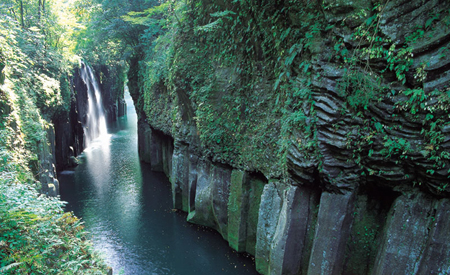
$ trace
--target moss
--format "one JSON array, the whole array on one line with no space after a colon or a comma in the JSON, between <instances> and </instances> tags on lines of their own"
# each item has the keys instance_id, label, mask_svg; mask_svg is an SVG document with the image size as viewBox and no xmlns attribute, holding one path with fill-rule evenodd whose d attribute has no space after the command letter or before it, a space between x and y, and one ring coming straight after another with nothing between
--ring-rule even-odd
<instances>
[{"instance_id":1,"label":"moss","mask_svg":"<svg viewBox=\"0 0 450 275\"><path fill-rule=\"evenodd\" d=\"M355 274L370 274L370 268L373 267L379 247L379 236L386 222L389 209L391 209L394 201L398 197L399 193L393 191L388 188L384 188L367 185L360 188L360 193L356 202L352 228L350 237L347 243L344 273L350 275Z\"/></svg>"},{"instance_id":2,"label":"moss","mask_svg":"<svg viewBox=\"0 0 450 275\"><path fill-rule=\"evenodd\" d=\"M245 172L237 170L233 170L231 177L230 193L228 205L228 241L230 246L237 251L241 252L245 250L245 229L246 229L245 225L246 219L245 206L247 198L245 193L246 189Z\"/></svg>"},{"instance_id":3,"label":"moss","mask_svg":"<svg viewBox=\"0 0 450 275\"><path fill-rule=\"evenodd\" d=\"M348 259L345 273L350 275L353 274L369 274L369 268L374 264L378 246L377 237L380 231L380 226L376 217L367 213L366 214L359 212L355 214L355 221L353 225L351 236L351 241L347 247L347 251Z\"/></svg>"},{"instance_id":4,"label":"moss","mask_svg":"<svg viewBox=\"0 0 450 275\"><path fill-rule=\"evenodd\" d=\"M259 211L263 190L266 183L264 180L257 178L250 178L250 189L248 190L249 206L247 220L247 234L246 243L245 247L247 252L255 256L256 238L257 227L258 223Z\"/></svg>"},{"instance_id":5,"label":"moss","mask_svg":"<svg viewBox=\"0 0 450 275\"><path fill-rule=\"evenodd\" d=\"M231 177L231 182L228 209L228 240L231 247L239 252L247 252L255 256L256 239L259 211L261 200L261 196L264 188L265 182L261 177L238 170L233 170Z\"/></svg>"}]
</instances>

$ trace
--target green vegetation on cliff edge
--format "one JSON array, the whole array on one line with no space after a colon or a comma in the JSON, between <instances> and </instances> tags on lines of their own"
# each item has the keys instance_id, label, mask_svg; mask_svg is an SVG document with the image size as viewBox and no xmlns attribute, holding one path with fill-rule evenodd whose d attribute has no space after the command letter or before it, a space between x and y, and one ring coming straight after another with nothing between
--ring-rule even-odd
<instances>
[{"instance_id":1,"label":"green vegetation on cliff edge","mask_svg":"<svg viewBox=\"0 0 450 275\"><path fill-rule=\"evenodd\" d=\"M73 65L76 59L73 53L74 43L71 36L75 22L69 13L65 12L65 4L57 1L24 1L3 1L0 5L0 235L0 274L106 274L108 269L101 259L94 255L81 221L74 217L72 213L63 213L63 203L57 198L52 198L39 193L43 186L37 180L41 173L50 173L43 166L44 158L53 156L43 156L44 148L49 147L48 133L53 131L51 120L68 113L71 92L70 81Z\"/></svg>"},{"instance_id":2,"label":"green vegetation on cliff edge","mask_svg":"<svg viewBox=\"0 0 450 275\"><path fill-rule=\"evenodd\" d=\"M152 126L182 141L198 146L199 154L250 171L261 171L268 177L289 180L294 152L300 152L300 159L310 179L316 173L323 181L331 183L359 178L378 182L390 180L425 189L440 196L449 194L450 155L444 144L448 126L449 104L448 84L438 82L440 67L445 66L448 45L444 38L450 27L448 8L435 9L414 19L414 24L404 25L393 31L389 25L394 9L392 1L356 2L330 4L330 1L253 1L249 0L221 1L192 0L188 1L163 1L161 5L141 12L132 12L122 18L131 23L147 27L146 34L141 36L142 47L136 61L131 63L129 76L138 109L144 111L145 117ZM427 61L426 54L430 49L434 50Z\"/></svg>"},{"instance_id":3,"label":"green vegetation on cliff edge","mask_svg":"<svg viewBox=\"0 0 450 275\"><path fill-rule=\"evenodd\" d=\"M245 170L262 172L266 177L311 184L321 183L320 188L333 191L370 181L395 187L417 187L440 196L448 196L450 168L447 137L450 131L449 86L445 75L449 44L445 37L450 27L449 8L436 9L411 19L413 23L392 30L393 1L268 1L244 0L222 1L201 0L137 1L91 0L65 1L7 1L0 5L0 70L0 126L1 182L6 194L24 194L23 203L13 202L13 196L1 196L3 221L2 234L41 232L41 223L50 232L58 232L59 228L68 228L70 238L54 233L64 241L77 240L77 245L50 247L38 255L47 255L49 260L59 253L69 253L67 268L98 268L87 255L82 237L78 237L79 223L69 214L62 214L59 202L38 196L39 152L46 142L51 120L67 112L71 98L70 75L77 53L92 64L116 67L118 76L122 81L127 67L130 91L141 119L180 142L188 143L198 155ZM25 245L30 253L24 256L11 250L14 238L6 234L0 242L0 251L7 254L0 267L11 272L23 268L43 268L43 258L34 257L36 250L17 237L18 245ZM53 222L26 207L27 202L43 200L43 209L55 209Z\"/></svg>"}]
</instances>

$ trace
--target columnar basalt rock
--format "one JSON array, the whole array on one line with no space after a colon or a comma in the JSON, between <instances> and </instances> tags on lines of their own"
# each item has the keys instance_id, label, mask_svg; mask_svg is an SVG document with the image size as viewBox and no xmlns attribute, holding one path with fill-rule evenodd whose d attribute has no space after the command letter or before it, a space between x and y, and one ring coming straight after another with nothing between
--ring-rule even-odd
<instances>
[{"instance_id":1,"label":"columnar basalt rock","mask_svg":"<svg viewBox=\"0 0 450 275\"><path fill-rule=\"evenodd\" d=\"M394 203L387 221L382 242L376 260L372 274L377 275L393 273L394 274L417 274L418 269L428 242L430 232L429 231L434 219L433 206L433 202L428 196L421 194L401 195Z\"/></svg>"},{"instance_id":2,"label":"columnar basalt rock","mask_svg":"<svg viewBox=\"0 0 450 275\"><path fill-rule=\"evenodd\" d=\"M280 182L272 181L265 185L263 193L261 197L261 202L259 212L257 232L257 239L255 251L255 255L256 269L263 274L269 274L269 268L271 249L276 231L285 193L286 185Z\"/></svg>"},{"instance_id":3,"label":"columnar basalt rock","mask_svg":"<svg viewBox=\"0 0 450 275\"><path fill-rule=\"evenodd\" d=\"M450 265L449 261L443 263L442 259L450 259L450 235L447 230L450 226L450 219L448 218L450 215L450 199L442 199L435 203L434 216L426 218L432 221L430 223L431 231L429 232L427 244L422 256L420 264L419 263L417 274L423 275L428 274L446 274L450 273Z\"/></svg>"},{"instance_id":4,"label":"columnar basalt rock","mask_svg":"<svg viewBox=\"0 0 450 275\"><path fill-rule=\"evenodd\" d=\"M172 173L170 177L171 184L172 188L173 204L174 208L183 210L183 211L187 212L189 208L189 157L188 148L186 144L177 143L179 144L175 144L173 157L172 160Z\"/></svg>"},{"instance_id":5,"label":"columnar basalt rock","mask_svg":"<svg viewBox=\"0 0 450 275\"><path fill-rule=\"evenodd\" d=\"M246 243L247 231L248 201L246 197L248 196L248 174L243 171L237 170L233 170L231 175L230 186L230 192L228 204L229 215L228 216L228 223L229 227L228 232L228 236L227 238L231 247L237 251L241 252L245 251Z\"/></svg>"},{"instance_id":6,"label":"columnar basalt rock","mask_svg":"<svg viewBox=\"0 0 450 275\"><path fill-rule=\"evenodd\" d=\"M172 172L172 160L174 149L174 145L172 137L165 135L161 132L153 128L143 119L138 119L138 147L140 160L151 164L151 169L154 171L163 172L167 175L170 176Z\"/></svg>"},{"instance_id":7,"label":"columnar basalt rock","mask_svg":"<svg viewBox=\"0 0 450 275\"><path fill-rule=\"evenodd\" d=\"M173 167L171 179L173 199L175 208L188 212L188 221L212 227L218 231L226 240L228 236L228 201L230 184L231 170L227 167L214 164L206 160L201 160L193 156L189 157L188 147L181 144L175 147L173 158Z\"/></svg>"},{"instance_id":8,"label":"columnar basalt rock","mask_svg":"<svg viewBox=\"0 0 450 275\"><path fill-rule=\"evenodd\" d=\"M244 204L248 206L248 212L246 216L240 218L246 220L246 234L245 251L252 255L256 255L256 249L258 230L258 225L261 201L262 195L264 188L267 183L267 179L259 174L250 174L250 183L247 190L247 195L245 199L249 202Z\"/></svg>"},{"instance_id":9,"label":"columnar basalt rock","mask_svg":"<svg viewBox=\"0 0 450 275\"><path fill-rule=\"evenodd\" d=\"M160 162L159 149L150 150L155 141L148 129L174 137L173 159L167 157L152 168L172 165L171 173L166 172L172 183L174 206L188 213L188 221L216 228L236 251L249 253L255 256L256 268L261 274L445 274L450 272L449 237L450 225L446 218L449 214L449 173L450 127L448 121L448 85L450 78L450 59L448 53L450 38L449 1L398 0L383 2L343 1L322 1L320 20L324 20L324 28L313 38L297 41L302 49L293 59L291 68L282 74L278 80L290 75L280 91L257 69L266 65L260 55L250 66L254 79L262 75L261 83L242 93L238 76L244 58L236 48L236 63L212 64L218 71L208 72L216 77L199 89L198 83L181 75L171 75L174 87L164 87L161 80L146 95L151 101L141 100L142 112L149 116L146 121L150 126L139 127L142 160ZM271 162L279 157L276 145L263 143L258 149L265 153L246 162L239 158L249 149L233 137L253 140L249 129L233 130L247 119L243 114L247 111L256 117L269 117L274 113L290 112L298 108L292 127L281 134L282 122L274 118L267 132L277 136L288 144L283 156L284 171ZM233 109L236 119L218 115L217 121L207 118L203 125L197 116L211 111L204 106L218 104L222 111L220 99L229 95L241 105ZM297 92L308 90L308 100L281 110L266 109L270 104L281 101L282 94L291 92L293 96L285 101L303 100ZM283 3L290 12L285 21L293 24L283 33L303 32L301 18L294 18L299 6ZM225 143L224 138L206 136L220 126L218 120L231 128L229 137L233 142ZM373 44L361 38L365 32L377 29L371 35L382 41L374 54ZM296 44L291 49L279 52L283 69L287 62L286 53L296 51ZM349 65L349 58L365 50L368 56ZM404 82L396 70L406 62L410 65L404 72ZM252 104L251 97L265 101L274 92L274 101ZM356 74L355 85L342 88L350 80L350 70ZM193 98L204 89L210 89L208 94L196 102ZM139 81L135 77L135 98L139 97ZM367 104L351 102L350 98L361 101L367 98ZM224 147L221 154L214 151L216 145ZM420 92L416 96L406 95L416 90ZM223 9L235 6L221 3ZM263 123L255 119L253 127ZM403 50L407 53L403 57L398 53ZM368 29L374 19L377 24ZM357 87L358 82L368 87ZM415 41L405 45L407 39ZM136 66L129 71L136 73Z\"/></svg>"},{"instance_id":10,"label":"columnar basalt rock","mask_svg":"<svg viewBox=\"0 0 450 275\"><path fill-rule=\"evenodd\" d=\"M353 221L350 235L347 241L345 253L345 262L342 274L346 274L350 275L357 274L369 274L374 265L377 252L379 248L389 211L392 207L394 202L401 193L395 192L388 188L382 188L374 186L369 186L364 189L360 188L356 197L354 208L354 212L352 213Z\"/></svg>"},{"instance_id":11,"label":"columnar basalt rock","mask_svg":"<svg viewBox=\"0 0 450 275\"><path fill-rule=\"evenodd\" d=\"M355 192L347 192L344 194L336 194L324 192L321 196L313 247L312 248L308 271L308 275L317 274L341 274L343 268L346 242L349 236L352 223L352 216L354 211L353 207L355 198Z\"/></svg>"},{"instance_id":12,"label":"columnar basalt rock","mask_svg":"<svg viewBox=\"0 0 450 275\"><path fill-rule=\"evenodd\" d=\"M152 135L152 131L150 125L146 123L141 118L138 122L138 145L140 161L141 160L145 162L151 163L151 157Z\"/></svg>"},{"instance_id":13,"label":"columnar basalt rock","mask_svg":"<svg viewBox=\"0 0 450 275\"><path fill-rule=\"evenodd\" d=\"M197 155L190 153L192 154L189 154L189 179L188 187L189 185L188 209L188 213L190 214L195 212L196 195L197 185L198 173L197 169L199 161L199 159Z\"/></svg>"},{"instance_id":14,"label":"columnar basalt rock","mask_svg":"<svg viewBox=\"0 0 450 275\"><path fill-rule=\"evenodd\" d=\"M188 215L187 220L191 222L215 228L214 218L214 214L212 210L212 196L211 174L212 164L209 160L205 160L201 159L203 160L198 160L196 167L196 173L197 171L196 180L195 197L192 209L194 211L190 211Z\"/></svg>"},{"instance_id":15,"label":"columnar basalt rock","mask_svg":"<svg viewBox=\"0 0 450 275\"><path fill-rule=\"evenodd\" d=\"M308 237L313 234L314 227L311 226L317 218L314 212L318 203L317 191L311 189L303 186L290 186L285 192L285 196L279 217L277 227L271 247L270 256L270 261L269 274L286 274L293 275L301 273L302 264L309 260L311 252L311 246L312 242L308 242Z\"/></svg>"},{"instance_id":16,"label":"columnar basalt rock","mask_svg":"<svg viewBox=\"0 0 450 275\"><path fill-rule=\"evenodd\" d=\"M212 206L215 218L215 222L217 227L217 231L227 240L228 234L228 205L230 190L229 192L230 184L231 172L232 172L231 168L220 165L213 165L211 178L211 182L213 186L212 194L213 198L212 202Z\"/></svg>"}]
</instances>

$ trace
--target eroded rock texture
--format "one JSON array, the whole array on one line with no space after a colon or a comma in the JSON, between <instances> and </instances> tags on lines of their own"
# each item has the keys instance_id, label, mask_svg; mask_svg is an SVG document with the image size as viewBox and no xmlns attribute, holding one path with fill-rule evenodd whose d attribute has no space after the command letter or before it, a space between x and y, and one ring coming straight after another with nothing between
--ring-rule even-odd
<instances>
[{"instance_id":1,"label":"eroded rock texture","mask_svg":"<svg viewBox=\"0 0 450 275\"><path fill-rule=\"evenodd\" d=\"M390 89L386 94L371 102L365 108L354 110L345 106L349 104L347 98L343 98L338 87L347 72L343 70L342 63L336 62L331 51L319 50L328 47L329 40L320 40L312 65L324 77L314 82L314 107L317 112L318 140L323 162L322 175L330 185L329 188L350 188L366 181L382 182L397 189L416 183L436 194L443 195L448 191L439 188L443 182L448 182L448 160L440 167L430 156L436 148L426 131L438 119L445 119L438 127L443 136L447 136L446 107L439 104L440 97L447 97L446 92L449 80L449 62L448 55L443 53L448 47L450 31L447 14L434 22L431 14L443 12L450 6L449 1L389 1L380 13L379 35L397 45L403 45L406 39L418 39L410 44L412 48L408 61L413 65L405 72L406 79L403 85L386 72L373 77ZM414 74L423 64L427 76L423 80L423 96L420 103L424 109L416 107L416 111L410 111L413 99L407 97L405 91L414 87L421 89L417 84L418 76ZM305 167L301 153L293 149L289 156L290 166L293 173L307 180L311 179L311 168L314 164ZM348 25L333 28L332 35L342 40L349 51L358 49L362 40L353 40L348 37L351 33ZM437 154L442 155L449 150L448 138L442 138ZM381 57L377 60L370 60L366 62L375 68L389 65ZM359 7L357 3L345 1L347 5L343 16L350 14ZM332 8L326 14L330 23L339 22ZM426 26L424 35L413 38L419 26ZM368 74L372 71L359 68L363 74ZM440 92L432 94L437 88ZM363 45L368 48L374 45Z\"/></svg>"},{"instance_id":2,"label":"eroded rock texture","mask_svg":"<svg viewBox=\"0 0 450 275\"><path fill-rule=\"evenodd\" d=\"M52 121L55 129L54 141L56 144L55 148L56 170L59 171L77 165L76 157L82 152L85 146L83 127L86 123L88 108L88 98L87 87L80 75L80 68L75 68L71 83L70 96L70 109L54 117ZM118 75L121 68L110 68L107 66L98 66L95 71L95 77L99 82L108 123L112 123L116 121L118 117L125 115L126 109L126 105L123 99L124 87L124 82Z\"/></svg>"},{"instance_id":3,"label":"eroded rock texture","mask_svg":"<svg viewBox=\"0 0 450 275\"><path fill-rule=\"evenodd\" d=\"M85 121L82 114L87 113L87 93L86 88L79 74L79 70L75 70L75 72L72 83L70 109L67 113L56 117L53 121L55 129L55 138L56 150L55 154L56 160L56 167L58 171L60 171L66 168L76 166L76 157L84 150L84 137L82 121Z\"/></svg>"},{"instance_id":4,"label":"eroded rock texture","mask_svg":"<svg viewBox=\"0 0 450 275\"><path fill-rule=\"evenodd\" d=\"M242 164L232 158L244 160L251 144L242 142L235 146L218 138L212 141L227 148L222 155L208 147L202 123L196 115L202 115L206 104L221 104L220 98L231 94L238 97L232 82L238 82L237 70L241 67L231 62L224 68L216 64L212 73L217 81L210 85L212 95L203 102L196 102L194 93L183 85L193 79L184 79L182 75L171 75L175 80L169 88L159 83L149 91L140 90L136 64L130 68L130 88L140 110L139 141L141 158L152 163L153 169L166 171L172 184L174 207L188 212L188 221L212 227L219 231L235 250L255 255L256 269L262 274L443 274L450 273L449 250L449 151L450 147L449 100L450 61L449 57L450 27L450 1L395 0L391 1L324 1L320 3L321 17L327 27L316 32L304 47L292 60L291 81L282 89L292 89L292 93L307 89L311 94L292 111L292 115L301 114L300 122L283 133L283 123L267 102L273 90L275 80L262 79L249 96L248 103L234 109L243 123L252 122L256 129L264 119L270 120L267 136L288 140L282 164L276 162L279 157L277 144L262 142L254 157ZM243 140L254 140L249 129L241 129L229 132L230 141L238 133ZM301 30L302 20L294 16L295 6L286 21ZM254 77L265 77L261 72L264 61L254 61ZM364 31L372 27L370 35L379 39L366 38ZM144 92L151 102L139 99L139 94ZM229 117L218 115L223 123L229 123ZM350 65L351 58L356 56L360 59ZM273 105L280 100L275 92ZM280 3L287 7L293 3ZM279 90L281 96L287 90ZM251 117L242 116L247 112Z\"/></svg>"},{"instance_id":5,"label":"eroded rock texture","mask_svg":"<svg viewBox=\"0 0 450 275\"><path fill-rule=\"evenodd\" d=\"M59 194L59 182L56 175L55 156L55 135L53 126L49 125L46 130L47 132L46 138L38 144L38 165L37 169L38 179L41 185L40 193L55 197Z\"/></svg>"}]
</instances>

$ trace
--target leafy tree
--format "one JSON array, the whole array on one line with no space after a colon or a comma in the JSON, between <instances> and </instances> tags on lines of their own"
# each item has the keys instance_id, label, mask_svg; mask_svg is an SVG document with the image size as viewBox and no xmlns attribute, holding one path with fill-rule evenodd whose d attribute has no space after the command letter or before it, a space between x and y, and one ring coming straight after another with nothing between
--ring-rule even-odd
<instances>
[{"instance_id":1,"label":"leafy tree","mask_svg":"<svg viewBox=\"0 0 450 275\"><path fill-rule=\"evenodd\" d=\"M42 145L48 142L47 135L51 119L58 115L61 110L67 109L70 102L68 92L68 76L72 70L73 56L73 37L65 33L69 25L75 22L68 12L66 3L46 0L38 1L6 1L0 5L0 225L0 274L106 274L107 269L103 262L92 255L90 245L84 238L85 233L79 221L69 213L63 213L61 202L55 198L51 199L40 195L37 191L40 187L36 179L40 169L39 151Z\"/></svg>"},{"instance_id":2,"label":"leafy tree","mask_svg":"<svg viewBox=\"0 0 450 275\"><path fill-rule=\"evenodd\" d=\"M156 4L158 1L138 0L119 1L117 0L78 0L75 4L74 10L83 26L77 33L79 42L77 45L77 50L81 56L94 63L101 64L113 64L124 60L128 60L134 54L140 51L143 44L139 43L146 27L133 24L122 18L130 12L137 12L142 11Z\"/></svg>"}]
</instances>

